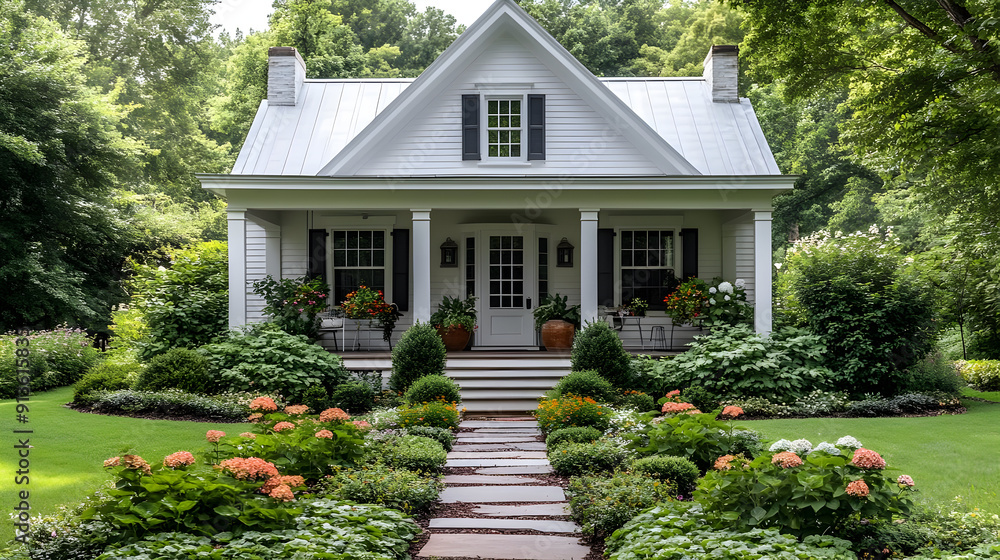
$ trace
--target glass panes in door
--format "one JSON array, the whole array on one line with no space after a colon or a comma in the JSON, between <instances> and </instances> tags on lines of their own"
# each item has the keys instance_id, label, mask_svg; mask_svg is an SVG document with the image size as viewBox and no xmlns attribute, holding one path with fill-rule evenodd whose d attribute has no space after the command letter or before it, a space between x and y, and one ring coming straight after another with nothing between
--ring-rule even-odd
<instances>
[{"instance_id":1,"label":"glass panes in door","mask_svg":"<svg viewBox=\"0 0 1000 560\"><path fill-rule=\"evenodd\" d=\"M489 247L488 251L489 265L489 291L488 300L490 308L523 308L525 303L524 268L524 255L525 249L523 236L511 236L500 235L489 237Z\"/></svg>"}]
</instances>

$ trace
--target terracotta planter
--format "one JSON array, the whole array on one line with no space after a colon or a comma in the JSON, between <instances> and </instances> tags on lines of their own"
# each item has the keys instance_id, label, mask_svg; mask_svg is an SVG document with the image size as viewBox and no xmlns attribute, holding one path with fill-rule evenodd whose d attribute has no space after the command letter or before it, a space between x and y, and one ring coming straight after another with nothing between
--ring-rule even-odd
<instances>
[{"instance_id":1,"label":"terracotta planter","mask_svg":"<svg viewBox=\"0 0 1000 560\"><path fill-rule=\"evenodd\" d=\"M453 327L446 330L441 328L437 329L440 336L441 336L447 351L460 351L465 349L469 342L472 334L462 327Z\"/></svg>"},{"instance_id":2,"label":"terracotta planter","mask_svg":"<svg viewBox=\"0 0 1000 560\"><path fill-rule=\"evenodd\" d=\"M543 324L541 330L541 337L544 347L548 350L570 350L572 346L575 329L573 324L562 320L550 320Z\"/></svg>"}]
</instances>

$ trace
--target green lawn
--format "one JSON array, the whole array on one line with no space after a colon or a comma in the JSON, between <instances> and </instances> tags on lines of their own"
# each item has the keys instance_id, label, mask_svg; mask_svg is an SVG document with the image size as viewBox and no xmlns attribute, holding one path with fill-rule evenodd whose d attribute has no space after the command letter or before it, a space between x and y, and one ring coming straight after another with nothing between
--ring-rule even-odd
<instances>
[{"instance_id":1,"label":"green lawn","mask_svg":"<svg viewBox=\"0 0 1000 560\"><path fill-rule=\"evenodd\" d=\"M986 392L977 391L967 387L962 389L962 395L968 397L972 397L1000 403L1000 391Z\"/></svg>"},{"instance_id":2,"label":"green lawn","mask_svg":"<svg viewBox=\"0 0 1000 560\"><path fill-rule=\"evenodd\" d=\"M136 419L81 413L62 406L72 400L72 387L65 387L32 396L29 406L29 424L16 424L16 402L9 400L0 401L0 428L4 434L0 454L0 505L5 513L12 511L18 490L30 491L30 505L34 514L52 512L61 504L75 504L110 478L102 468L103 461L109 457L130 453L139 454L152 463L175 451L186 450L196 454L208 445L203 436L208 429L220 429L230 434L246 431L246 424L220 424ZM15 429L33 429L34 434L19 436L31 438L29 484L20 486L13 484L18 460L16 446L19 435L11 432ZM11 523L5 522L0 525L0 543L13 538Z\"/></svg>"},{"instance_id":3,"label":"green lawn","mask_svg":"<svg viewBox=\"0 0 1000 560\"><path fill-rule=\"evenodd\" d=\"M960 495L965 505L1000 514L1000 404L964 401L969 410L966 414L915 418L844 419L790 419L751 421L741 423L757 430L770 440L806 438L815 445L824 440L832 442L844 435L855 436L867 448L878 451L887 461L893 475L908 474L916 481L920 497L925 500L945 504Z\"/></svg>"}]
</instances>

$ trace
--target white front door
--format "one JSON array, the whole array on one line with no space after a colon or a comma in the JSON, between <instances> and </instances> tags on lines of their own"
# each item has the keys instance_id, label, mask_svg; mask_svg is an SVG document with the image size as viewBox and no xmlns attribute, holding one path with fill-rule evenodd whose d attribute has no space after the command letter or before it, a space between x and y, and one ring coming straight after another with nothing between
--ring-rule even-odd
<instances>
[{"instance_id":1,"label":"white front door","mask_svg":"<svg viewBox=\"0 0 1000 560\"><path fill-rule=\"evenodd\" d=\"M536 340L532 310L537 303L537 283L535 279L536 246L537 242L534 234L509 228L509 230L493 230L480 232L478 246L483 248L479 255L478 286L481 312L479 346L535 346Z\"/></svg>"}]
</instances>

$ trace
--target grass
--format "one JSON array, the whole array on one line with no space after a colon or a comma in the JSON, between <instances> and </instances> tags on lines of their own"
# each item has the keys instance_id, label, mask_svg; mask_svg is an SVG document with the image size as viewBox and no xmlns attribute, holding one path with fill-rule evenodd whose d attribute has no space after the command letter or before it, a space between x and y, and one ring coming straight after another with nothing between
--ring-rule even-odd
<instances>
[{"instance_id":1,"label":"grass","mask_svg":"<svg viewBox=\"0 0 1000 560\"><path fill-rule=\"evenodd\" d=\"M28 490L32 514L51 513L60 505L77 503L111 478L102 468L103 461L109 457L131 453L140 455L152 463L175 451L186 450L196 454L207 447L204 435L208 429L219 429L228 433L246 431L246 424L226 424L137 419L81 413L62 406L72 400L72 387L64 387L32 396L29 406L29 424L16 424L16 403L12 400L0 401L0 429L4 435L0 463L0 504L4 512L11 512L18 492ZM18 435L12 433L12 429L32 429L34 434L19 436L31 438L29 483L21 486L13 484L19 458L14 448ZM0 543L13 539L13 529L4 514L5 523L0 524Z\"/></svg>"},{"instance_id":2,"label":"grass","mask_svg":"<svg viewBox=\"0 0 1000 560\"><path fill-rule=\"evenodd\" d=\"M815 445L822 441L832 442L844 435L855 436L867 448L878 451L886 460L894 477L904 473L912 476L917 484L919 499L945 506L958 496L968 508L976 507L989 512L1000 513L1000 478L997 474L997 451L1000 447L1000 404L963 401L968 410L967 414L912 418L848 419L844 418L788 419L751 421L742 423L758 431L768 440L806 438Z\"/></svg>"},{"instance_id":3,"label":"grass","mask_svg":"<svg viewBox=\"0 0 1000 560\"><path fill-rule=\"evenodd\" d=\"M963 396L976 398L996 402L1000 402L1000 391L987 392L983 392L967 387L961 390Z\"/></svg>"}]
</instances>

